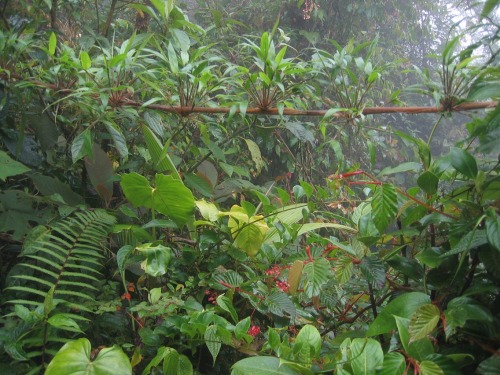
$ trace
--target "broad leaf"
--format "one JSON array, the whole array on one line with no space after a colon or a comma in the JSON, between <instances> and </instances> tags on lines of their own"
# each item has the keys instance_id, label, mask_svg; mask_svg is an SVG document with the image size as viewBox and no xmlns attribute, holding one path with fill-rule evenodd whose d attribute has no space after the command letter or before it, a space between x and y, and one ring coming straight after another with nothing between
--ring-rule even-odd
<instances>
[{"instance_id":1,"label":"broad leaf","mask_svg":"<svg viewBox=\"0 0 500 375\"><path fill-rule=\"evenodd\" d=\"M408 328L410 336L410 341L415 341L421 339L425 337L435 329L440 318L440 311L438 307L432 304L426 304L421 306L420 306L411 318L410 323Z\"/></svg>"},{"instance_id":2,"label":"broad leaf","mask_svg":"<svg viewBox=\"0 0 500 375\"><path fill-rule=\"evenodd\" d=\"M16 161L10 158L4 151L0 150L0 179L4 181L8 177L21 174L30 171L31 169Z\"/></svg>"},{"instance_id":3,"label":"broad leaf","mask_svg":"<svg viewBox=\"0 0 500 375\"><path fill-rule=\"evenodd\" d=\"M426 193L430 195L432 195L436 193L438 188L439 179L435 174L430 171L426 171L420 175L417 180L417 183L420 188Z\"/></svg>"},{"instance_id":4,"label":"broad leaf","mask_svg":"<svg viewBox=\"0 0 500 375\"><path fill-rule=\"evenodd\" d=\"M384 360L384 354L379 342L370 338L355 338L351 344L351 364L354 374L366 374L364 375L375 374L376 369L381 366Z\"/></svg>"},{"instance_id":5,"label":"broad leaf","mask_svg":"<svg viewBox=\"0 0 500 375\"><path fill-rule=\"evenodd\" d=\"M380 289L384 286L386 279L385 266L382 260L375 256L369 256L367 257L363 257L360 264L360 268L367 281L373 285L376 289Z\"/></svg>"},{"instance_id":6,"label":"broad leaf","mask_svg":"<svg viewBox=\"0 0 500 375\"><path fill-rule=\"evenodd\" d=\"M462 149L454 147L451 151L451 163L454 168L465 176L469 178L473 179L477 176L478 170L476 159L472 155L466 151Z\"/></svg>"},{"instance_id":7,"label":"broad leaf","mask_svg":"<svg viewBox=\"0 0 500 375\"><path fill-rule=\"evenodd\" d=\"M420 369L420 373L423 375L445 375L445 372L435 363L431 361L422 361L419 365Z\"/></svg>"},{"instance_id":8,"label":"broad leaf","mask_svg":"<svg viewBox=\"0 0 500 375\"><path fill-rule=\"evenodd\" d=\"M172 249L168 247L161 245L154 245L150 243L146 243L136 247L137 251L146 258L141 264L141 268L149 275L156 277L164 275L168 271L168 266L172 257Z\"/></svg>"},{"instance_id":9,"label":"broad leaf","mask_svg":"<svg viewBox=\"0 0 500 375\"><path fill-rule=\"evenodd\" d=\"M231 369L231 375L254 375L258 374L261 375L299 375L300 373L286 366L281 364L280 358L264 356L257 356L255 357L250 357L239 361L234 364Z\"/></svg>"},{"instance_id":10,"label":"broad leaf","mask_svg":"<svg viewBox=\"0 0 500 375\"><path fill-rule=\"evenodd\" d=\"M82 132L76 136L71 146L71 151L73 163L75 163L79 160L88 155L91 159L93 158L92 141L92 134L89 127L87 129Z\"/></svg>"},{"instance_id":11,"label":"broad leaf","mask_svg":"<svg viewBox=\"0 0 500 375\"><path fill-rule=\"evenodd\" d=\"M399 173L408 172L417 172L421 170L422 166L420 163L412 162L404 162L406 163L402 163L395 167L387 167L382 170L378 175L379 177L382 176Z\"/></svg>"},{"instance_id":12,"label":"broad leaf","mask_svg":"<svg viewBox=\"0 0 500 375\"><path fill-rule=\"evenodd\" d=\"M331 273L331 267L329 262L324 258L318 258L313 261L306 264L303 269L303 273L305 277L304 290L306 294L309 298L315 296L319 296L321 291L322 286L327 283L330 277Z\"/></svg>"},{"instance_id":13,"label":"broad leaf","mask_svg":"<svg viewBox=\"0 0 500 375\"><path fill-rule=\"evenodd\" d=\"M404 375L406 367L406 362L405 358L401 353L397 352L390 352L385 355L382 368L375 373L378 375Z\"/></svg>"},{"instance_id":14,"label":"broad leaf","mask_svg":"<svg viewBox=\"0 0 500 375\"><path fill-rule=\"evenodd\" d=\"M385 183L376 187L371 203L372 209L372 214L374 223L380 233L384 231L392 219L396 216L397 210L397 196L396 191L393 185Z\"/></svg>"},{"instance_id":15,"label":"broad leaf","mask_svg":"<svg viewBox=\"0 0 500 375\"><path fill-rule=\"evenodd\" d=\"M193 214L195 205L194 198L191 192L180 180L174 179L174 177L161 174L157 174L155 180L155 187L151 186L145 177L134 172L132 173L123 175L121 181L121 185L125 195L130 202L136 206L142 206L153 209L163 214L168 216L180 226L184 225L187 221L191 219Z\"/></svg>"},{"instance_id":16,"label":"broad leaf","mask_svg":"<svg viewBox=\"0 0 500 375\"><path fill-rule=\"evenodd\" d=\"M389 332L397 327L393 315L396 315L404 318L409 319L420 306L430 303L430 297L424 293L416 292L411 292L399 296L384 307L375 320L370 326L367 332L367 336L373 336Z\"/></svg>"},{"instance_id":17,"label":"broad leaf","mask_svg":"<svg viewBox=\"0 0 500 375\"><path fill-rule=\"evenodd\" d=\"M215 325L210 325L206 330L204 334L204 337L205 343L211 354L213 358L213 364L214 362L214 365L218 355L221 348L221 340L217 333L217 326Z\"/></svg>"},{"instance_id":18,"label":"broad leaf","mask_svg":"<svg viewBox=\"0 0 500 375\"><path fill-rule=\"evenodd\" d=\"M129 359L119 346L116 345L110 348L101 349L95 359L91 361L91 346L89 340L85 338L82 338L77 340L66 343L57 353L47 367L44 375L62 375L73 374L96 375L111 375L124 374L122 375L132 374L132 370Z\"/></svg>"},{"instance_id":19,"label":"broad leaf","mask_svg":"<svg viewBox=\"0 0 500 375\"><path fill-rule=\"evenodd\" d=\"M322 341L321 336L318 330L313 326L308 324L301 328L295 340L295 344L306 345L312 348L312 357L319 355L322 345Z\"/></svg>"}]
</instances>

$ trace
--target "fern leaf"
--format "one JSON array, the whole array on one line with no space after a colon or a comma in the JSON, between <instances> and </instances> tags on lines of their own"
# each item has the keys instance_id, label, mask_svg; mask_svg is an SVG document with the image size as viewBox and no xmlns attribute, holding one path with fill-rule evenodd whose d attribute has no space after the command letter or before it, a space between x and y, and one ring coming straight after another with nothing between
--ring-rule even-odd
<instances>
[{"instance_id":1,"label":"fern leaf","mask_svg":"<svg viewBox=\"0 0 500 375\"><path fill-rule=\"evenodd\" d=\"M104 210L87 210L73 212L71 215L56 222L51 226L43 227L43 230L38 229L41 235L36 236L22 255L26 256L25 261L19 265L25 269L29 269L31 273L14 275L12 279L15 284L8 286L8 290L24 293L26 297L17 294L15 299L9 302L26 305L42 305L49 292L53 290L55 302L82 310L89 311L81 302L95 300L93 295L98 289L92 284L99 281L101 262L104 257L103 252L103 243L116 219Z\"/></svg>"}]
</instances>

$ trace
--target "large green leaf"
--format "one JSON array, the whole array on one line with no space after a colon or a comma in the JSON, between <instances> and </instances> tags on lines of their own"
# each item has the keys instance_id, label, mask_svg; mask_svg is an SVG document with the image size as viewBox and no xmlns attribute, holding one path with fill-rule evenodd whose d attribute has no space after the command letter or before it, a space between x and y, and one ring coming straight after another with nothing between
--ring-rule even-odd
<instances>
[{"instance_id":1,"label":"large green leaf","mask_svg":"<svg viewBox=\"0 0 500 375\"><path fill-rule=\"evenodd\" d=\"M446 325L445 332L447 337L448 337L455 333L456 329L462 327L470 320L480 321L485 324L493 322L494 319L490 311L473 299L468 297L458 297L453 299L449 302L445 311Z\"/></svg>"},{"instance_id":2,"label":"large green leaf","mask_svg":"<svg viewBox=\"0 0 500 375\"><path fill-rule=\"evenodd\" d=\"M425 337L434 330L438 323L440 318L440 311L438 307L432 304L427 304L420 306L411 318L410 323L408 328L410 336L410 340L415 341L421 339Z\"/></svg>"},{"instance_id":3,"label":"large green leaf","mask_svg":"<svg viewBox=\"0 0 500 375\"><path fill-rule=\"evenodd\" d=\"M10 158L4 151L0 150L0 179L5 181L7 177L16 175L24 173L30 171L30 169L22 164Z\"/></svg>"},{"instance_id":4,"label":"large green leaf","mask_svg":"<svg viewBox=\"0 0 500 375\"><path fill-rule=\"evenodd\" d=\"M440 256L440 258L444 258L467 251L471 249L476 248L487 243L488 242L486 230L482 229L474 230L464 235L456 244L452 249L445 253Z\"/></svg>"},{"instance_id":5,"label":"large green leaf","mask_svg":"<svg viewBox=\"0 0 500 375\"><path fill-rule=\"evenodd\" d=\"M423 361L419 364L420 368L420 373L423 375L445 375L445 372L435 363L431 361Z\"/></svg>"},{"instance_id":6,"label":"large green leaf","mask_svg":"<svg viewBox=\"0 0 500 375\"><path fill-rule=\"evenodd\" d=\"M145 141L151 156L156 171L159 172L169 171L173 177L177 180L182 180L173 162L167 153L168 149L163 149L165 148L150 128L146 125L142 125L141 129L142 129Z\"/></svg>"},{"instance_id":7,"label":"large green leaf","mask_svg":"<svg viewBox=\"0 0 500 375\"><path fill-rule=\"evenodd\" d=\"M351 364L354 374L358 375L368 375L375 374L376 369L382 365L384 360L384 354L379 342L370 338L355 338L351 344Z\"/></svg>"},{"instance_id":8,"label":"large green leaf","mask_svg":"<svg viewBox=\"0 0 500 375\"><path fill-rule=\"evenodd\" d=\"M130 202L136 206L142 206L153 209L161 213L170 217L177 225L181 226L191 219L193 214L195 205L194 198L190 190L180 181L171 176L160 174L156 175L154 188L150 185L146 178L134 172L122 175L121 185L125 195Z\"/></svg>"},{"instance_id":9,"label":"large green leaf","mask_svg":"<svg viewBox=\"0 0 500 375\"><path fill-rule=\"evenodd\" d=\"M439 179L435 174L430 171L425 171L418 177L417 182L418 186L426 193L430 195L432 195L436 193L438 188Z\"/></svg>"},{"instance_id":10,"label":"large green leaf","mask_svg":"<svg viewBox=\"0 0 500 375\"><path fill-rule=\"evenodd\" d=\"M215 325L210 325L206 330L204 334L204 336L205 342L213 358L213 362L215 365L215 362L221 348L221 339L217 333L217 326Z\"/></svg>"},{"instance_id":11,"label":"large green leaf","mask_svg":"<svg viewBox=\"0 0 500 375\"><path fill-rule=\"evenodd\" d=\"M305 276L304 290L307 296L310 297L321 295L320 294L322 286L328 282L331 275L331 267L329 262L324 258L318 258L313 261L306 264L303 269L303 273Z\"/></svg>"},{"instance_id":12,"label":"large green leaf","mask_svg":"<svg viewBox=\"0 0 500 375\"><path fill-rule=\"evenodd\" d=\"M413 172L413 173L421 170L422 166L420 163L414 162L404 162L406 163L402 163L395 167L387 167L382 170L378 175L379 177L382 176L399 173L406 172Z\"/></svg>"},{"instance_id":13,"label":"large green leaf","mask_svg":"<svg viewBox=\"0 0 500 375\"><path fill-rule=\"evenodd\" d=\"M380 233L382 233L391 221L396 216L397 210L397 196L396 191L393 185L385 183L376 187L371 203L373 222Z\"/></svg>"},{"instance_id":14,"label":"large green leaf","mask_svg":"<svg viewBox=\"0 0 500 375\"><path fill-rule=\"evenodd\" d=\"M146 258L141 264L141 268L149 275L156 277L164 275L167 272L168 266L172 257L172 252L171 248L162 245L156 244L156 245L148 243L140 245L135 249Z\"/></svg>"},{"instance_id":15,"label":"large green leaf","mask_svg":"<svg viewBox=\"0 0 500 375\"><path fill-rule=\"evenodd\" d=\"M454 168L465 176L469 178L473 179L477 176L478 170L476 159L472 155L466 151L460 148L454 147L451 151L451 163Z\"/></svg>"},{"instance_id":16,"label":"large green leaf","mask_svg":"<svg viewBox=\"0 0 500 375\"><path fill-rule=\"evenodd\" d=\"M299 372L292 369L281 364L280 359L276 357L262 356L252 357L246 358L237 362L232 366L231 375L299 375Z\"/></svg>"},{"instance_id":17,"label":"large green leaf","mask_svg":"<svg viewBox=\"0 0 500 375\"><path fill-rule=\"evenodd\" d=\"M307 213L309 211L307 204L303 203L304 204L296 204L283 207L269 214L269 218L275 223L278 222L286 225L290 225L298 222L303 219L304 209ZM275 228L271 228L268 232L265 238L265 243L271 243L277 241L279 241L280 237L278 230Z\"/></svg>"},{"instance_id":18,"label":"large green leaf","mask_svg":"<svg viewBox=\"0 0 500 375\"><path fill-rule=\"evenodd\" d=\"M82 132L76 136L71 146L71 151L73 163L75 163L79 160L86 156L93 157L92 142L92 134L89 127Z\"/></svg>"},{"instance_id":19,"label":"large green leaf","mask_svg":"<svg viewBox=\"0 0 500 375\"><path fill-rule=\"evenodd\" d=\"M69 185L61 181L56 178L39 174L35 173L29 175L38 190L42 195L47 196L52 196L56 195L60 195L59 202L61 197L67 205L76 206L85 203L83 198L79 195L73 191Z\"/></svg>"},{"instance_id":20,"label":"large green leaf","mask_svg":"<svg viewBox=\"0 0 500 375\"><path fill-rule=\"evenodd\" d=\"M390 352L385 355L382 368L375 373L378 375L404 375L406 367L406 362L405 358L401 353L397 352Z\"/></svg>"},{"instance_id":21,"label":"large green leaf","mask_svg":"<svg viewBox=\"0 0 500 375\"><path fill-rule=\"evenodd\" d=\"M388 304L379 314L375 320L370 326L367 332L367 336L373 336L389 332L397 327L393 315L396 315L404 318L409 319L418 308L422 305L430 303L430 297L424 293L416 292L411 292L399 296Z\"/></svg>"},{"instance_id":22,"label":"large green leaf","mask_svg":"<svg viewBox=\"0 0 500 375\"><path fill-rule=\"evenodd\" d=\"M127 356L118 345L114 345L113 347L100 350L97 356L93 361L91 358L91 345L88 339L83 338L66 343L58 352L49 364L44 375L66 375L70 374L93 375L122 375L132 374L132 370L130 362Z\"/></svg>"},{"instance_id":23,"label":"large green leaf","mask_svg":"<svg viewBox=\"0 0 500 375\"><path fill-rule=\"evenodd\" d=\"M295 340L295 345L306 345L312 348L312 357L319 354L322 346L322 341L321 336L317 328L313 326L308 324L301 328Z\"/></svg>"}]
</instances>

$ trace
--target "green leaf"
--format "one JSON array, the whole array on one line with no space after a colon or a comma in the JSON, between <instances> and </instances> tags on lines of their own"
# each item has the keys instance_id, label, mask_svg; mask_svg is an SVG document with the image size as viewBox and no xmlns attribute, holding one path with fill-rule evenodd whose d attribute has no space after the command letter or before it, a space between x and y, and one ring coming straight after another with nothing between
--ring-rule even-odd
<instances>
[{"instance_id":1,"label":"green leaf","mask_svg":"<svg viewBox=\"0 0 500 375\"><path fill-rule=\"evenodd\" d=\"M118 125L112 122L108 121L103 121L104 125L105 125L108 132L110 134L116 149L122 159L126 160L128 157L128 151L126 139Z\"/></svg>"},{"instance_id":2,"label":"green leaf","mask_svg":"<svg viewBox=\"0 0 500 375\"><path fill-rule=\"evenodd\" d=\"M408 346L407 352L409 356L417 360L418 361L422 361L427 358L431 355L435 353L433 344L429 338L422 338L422 339L415 341L410 342Z\"/></svg>"},{"instance_id":3,"label":"green leaf","mask_svg":"<svg viewBox=\"0 0 500 375\"><path fill-rule=\"evenodd\" d=\"M367 336L373 336L389 332L397 328L395 322L393 315L396 315L404 318L409 319L418 308L422 305L430 303L430 297L424 293L416 292L411 292L399 296L387 304L379 314L375 320L370 326L367 332Z\"/></svg>"},{"instance_id":4,"label":"green leaf","mask_svg":"<svg viewBox=\"0 0 500 375\"><path fill-rule=\"evenodd\" d=\"M395 167L387 167L382 170L378 175L378 177L393 174L407 172L411 171L412 173L417 172L421 170L422 166L420 163L412 162L404 162L406 163L402 163Z\"/></svg>"},{"instance_id":5,"label":"green leaf","mask_svg":"<svg viewBox=\"0 0 500 375\"><path fill-rule=\"evenodd\" d=\"M47 320L48 324L56 328L73 332L83 333L80 328L79 326L74 319L67 314L60 313L52 316Z\"/></svg>"},{"instance_id":6,"label":"green leaf","mask_svg":"<svg viewBox=\"0 0 500 375\"><path fill-rule=\"evenodd\" d=\"M163 361L163 374L173 374L177 375L179 372L180 358L179 354L176 349L171 348L167 348L167 349L164 360Z\"/></svg>"},{"instance_id":7,"label":"green leaf","mask_svg":"<svg viewBox=\"0 0 500 375\"><path fill-rule=\"evenodd\" d=\"M88 155L91 159L93 158L92 139L92 134L89 127L82 132L76 136L71 146L71 151L73 163L75 163L79 160Z\"/></svg>"},{"instance_id":8,"label":"green leaf","mask_svg":"<svg viewBox=\"0 0 500 375\"><path fill-rule=\"evenodd\" d=\"M91 67L91 59L89 55L86 51L81 51L80 54L80 61L83 69L86 70L90 69Z\"/></svg>"},{"instance_id":9,"label":"green leaf","mask_svg":"<svg viewBox=\"0 0 500 375\"><path fill-rule=\"evenodd\" d=\"M266 304L269 311L274 314L278 316L285 316L284 312L289 314L292 321L295 319L296 312L296 308L294 303L287 294L279 290L272 290L265 300L265 304Z\"/></svg>"},{"instance_id":10,"label":"green leaf","mask_svg":"<svg viewBox=\"0 0 500 375\"><path fill-rule=\"evenodd\" d=\"M409 320L409 319L404 318L394 315L393 316L393 317L395 321L399 336L401 344L402 345L405 352L408 352L409 348L409 342L410 338L408 330Z\"/></svg>"},{"instance_id":11,"label":"green leaf","mask_svg":"<svg viewBox=\"0 0 500 375\"><path fill-rule=\"evenodd\" d=\"M231 375L299 375L300 373L292 369L281 364L280 358L265 356L256 356L252 357L246 358L235 363L231 369Z\"/></svg>"},{"instance_id":12,"label":"green leaf","mask_svg":"<svg viewBox=\"0 0 500 375\"><path fill-rule=\"evenodd\" d=\"M424 273L424 270L422 266L417 260L397 255L393 255L390 259L386 260L388 264L397 271L402 272L404 275L409 277L414 280L419 281L422 277Z\"/></svg>"},{"instance_id":13,"label":"green leaf","mask_svg":"<svg viewBox=\"0 0 500 375\"><path fill-rule=\"evenodd\" d=\"M481 19L488 16L500 3L500 0L487 0L484 5L483 9L481 13Z\"/></svg>"},{"instance_id":14,"label":"green leaf","mask_svg":"<svg viewBox=\"0 0 500 375\"><path fill-rule=\"evenodd\" d=\"M170 263L172 256L172 249L168 247L161 245L154 245L150 243L146 243L136 247L136 250L147 258L141 263L141 267L145 272L145 273L154 277L158 277L163 275L167 272L169 263Z\"/></svg>"},{"instance_id":15,"label":"green leaf","mask_svg":"<svg viewBox=\"0 0 500 375\"><path fill-rule=\"evenodd\" d=\"M315 142L315 138L313 133L302 125L302 123L296 122L285 122L285 127L296 137L301 141L304 142L309 142L313 146Z\"/></svg>"},{"instance_id":16,"label":"green leaf","mask_svg":"<svg viewBox=\"0 0 500 375\"><path fill-rule=\"evenodd\" d=\"M406 365L405 357L401 353L397 352L389 352L384 357L383 365L381 369L377 370L376 375L402 375L405 373Z\"/></svg>"},{"instance_id":17,"label":"green leaf","mask_svg":"<svg viewBox=\"0 0 500 375\"><path fill-rule=\"evenodd\" d=\"M40 193L45 196L52 196L57 194L63 199L66 204L74 206L80 205L85 203L84 199L79 195L73 191L69 185L60 181L56 178L42 175L37 173L29 175L31 179Z\"/></svg>"},{"instance_id":18,"label":"green leaf","mask_svg":"<svg viewBox=\"0 0 500 375\"><path fill-rule=\"evenodd\" d=\"M49 43L48 48L49 55L54 56L55 54L57 43L57 38L55 33L53 31L50 35L49 39Z\"/></svg>"},{"instance_id":19,"label":"green leaf","mask_svg":"<svg viewBox=\"0 0 500 375\"><path fill-rule=\"evenodd\" d=\"M331 267L329 262L324 258L318 258L313 261L306 264L303 269L303 273L305 277L304 291L309 298L315 296L319 296L321 291L322 286L328 282L330 278L331 272Z\"/></svg>"},{"instance_id":20,"label":"green leaf","mask_svg":"<svg viewBox=\"0 0 500 375\"><path fill-rule=\"evenodd\" d=\"M496 375L500 373L500 356L497 354L493 354L492 356L485 360L480 363L478 368L477 373L483 375Z\"/></svg>"},{"instance_id":21,"label":"green leaf","mask_svg":"<svg viewBox=\"0 0 500 375\"><path fill-rule=\"evenodd\" d=\"M164 148L158 139L153 132L148 126L142 125L141 127L147 146L152 158L154 165L155 170L159 172L169 171L174 178L180 181L182 180L174 164L168 154L163 152Z\"/></svg>"},{"instance_id":22,"label":"green leaf","mask_svg":"<svg viewBox=\"0 0 500 375\"><path fill-rule=\"evenodd\" d=\"M213 364L215 364L215 362L221 348L221 340L218 334L217 333L217 326L215 325L211 325L209 326L208 326L204 334L204 339L207 346L213 358Z\"/></svg>"},{"instance_id":23,"label":"green leaf","mask_svg":"<svg viewBox=\"0 0 500 375\"><path fill-rule=\"evenodd\" d=\"M396 191L393 185L385 183L376 187L371 203L373 219L375 225L379 232L382 233L396 215L397 211L397 196Z\"/></svg>"},{"instance_id":24,"label":"green leaf","mask_svg":"<svg viewBox=\"0 0 500 375\"><path fill-rule=\"evenodd\" d=\"M418 186L426 193L430 195L432 195L436 193L438 188L439 179L435 174L430 171L425 171L418 177L417 182Z\"/></svg>"},{"instance_id":25,"label":"green leaf","mask_svg":"<svg viewBox=\"0 0 500 375\"><path fill-rule=\"evenodd\" d=\"M172 73L177 74L179 71L179 65L177 55L175 50L172 44L170 43L169 42L167 49L168 59L170 68Z\"/></svg>"},{"instance_id":26,"label":"green leaf","mask_svg":"<svg viewBox=\"0 0 500 375\"><path fill-rule=\"evenodd\" d=\"M30 171L31 169L20 163L10 158L8 154L1 150L0 151L0 179L4 181L8 177L21 174Z\"/></svg>"},{"instance_id":27,"label":"green leaf","mask_svg":"<svg viewBox=\"0 0 500 375\"><path fill-rule=\"evenodd\" d=\"M347 283L350 279L353 273L354 269L352 258L345 256L341 256L336 260L334 265L335 273L335 277L340 284Z\"/></svg>"},{"instance_id":28,"label":"green leaf","mask_svg":"<svg viewBox=\"0 0 500 375\"><path fill-rule=\"evenodd\" d=\"M426 304L419 307L416 312L412 315L408 329L410 336L410 341L415 341L421 339L425 337L435 329L440 318L440 311L438 307L432 304Z\"/></svg>"},{"instance_id":29,"label":"green leaf","mask_svg":"<svg viewBox=\"0 0 500 375\"><path fill-rule=\"evenodd\" d=\"M454 147L451 151L451 163L454 168L465 176L469 178L473 179L477 176L478 170L476 160L472 155L465 150L458 148Z\"/></svg>"},{"instance_id":30,"label":"green leaf","mask_svg":"<svg viewBox=\"0 0 500 375\"><path fill-rule=\"evenodd\" d=\"M377 289L382 289L385 284L386 279L385 266L382 260L375 256L368 256L362 258L360 265L361 271L366 278L366 280L370 283Z\"/></svg>"},{"instance_id":31,"label":"green leaf","mask_svg":"<svg viewBox=\"0 0 500 375\"><path fill-rule=\"evenodd\" d=\"M444 258L453 255L468 251L471 249L476 248L487 243L488 242L486 230L482 229L478 230L474 230L469 232L460 239L452 249L445 253L440 256L440 258Z\"/></svg>"},{"instance_id":32,"label":"green leaf","mask_svg":"<svg viewBox=\"0 0 500 375\"><path fill-rule=\"evenodd\" d=\"M286 206L279 209L269 214L269 217L272 221L274 223L278 222L286 225L290 225L298 222L303 219L303 209L308 210L308 206L304 203L305 204L298 204ZM279 231L275 228L270 229L265 238L265 243L270 243L281 240L280 239Z\"/></svg>"},{"instance_id":33,"label":"green leaf","mask_svg":"<svg viewBox=\"0 0 500 375\"><path fill-rule=\"evenodd\" d=\"M251 320L249 316L244 319L240 321L235 325L234 332L236 339L240 340L246 338L244 337L248 337L248 331L251 325Z\"/></svg>"},{"instance_id":34,"label":"green leaf","mask_svg":"<svg viewBox=\"0 0 500 375\"><path fill-rule=\"evenodd\" d=\"M57 353L47 367L44 375L61 375L74 374L97 375L117 375L115 374L125 375L132 374L132 370L130 362L127 356L118 345L108 348L102 349L94 360L91 359L91 347L89 339L83 338L77 340L66 343Z\"/></svg>"},{"instance_id":35,"label":"green leaf","mask_svg":"<svg viewBox=\"0 0 500 375\"><path fill-rule=\"evenodd\" d=\"M253 141L249 139L244 139L250 152L251 156L256 168L257 174L260 174L261 170L264 165L264 164L259 146Z\"/></svg>"},{"instance_id":36,"label":"green leaf","mask_svg":"<svg viewBox=\"0 0 500 375\"><path fill-rule=\"evenodd\" d=\"M194 198L190 190L179 180L174 179L174 177L161 174L156 174L155 183L155 188L151 186L145 177L134 172L122 175L121 185L125 195L130 202L136 206L142 206L154 209L159 212L170 217L179 226L183 225L192 218L195 205Z\"/></svg>"},{"instance_id":37,"label":"green leaf","mask_svg":"<svg viewBox=\"0 0 500 375\"><path fill-rule=\"evenodd\" d=\"M495 216L497 217L487 217L486 220L486 229L487 237L489 242L496 250L500 251L500 216Z\"/></svg>"},{"instance_id":38,"label":"green leaf","mask_svg":"<svg viewBox=\"0 0 500 375\"><path fill-rule=\"evenodd\" d=\"M312 350L312 355L310 360L319 354L321 350L322 345L322 341L321 336L317 328L308 324L302 327L297 336L295 340L295 345L305 345L309 346Z\"/></svg>"},{"instance_id":39,"label":"green leaf","mask_svg":"<svg viewBox=\"0 0 500 375\"><path fill-rule=\"evenodd\" d=\"M421 375L445 375L444 371L435 363L434 362L425 360L425 361L420 362L419 366Z\"/></svg>"},{"instance_id":40,"label":"green leaf","mask_svg":"<svg viewBox=\"0 0 500 375\"><path fill-rule=\"evenodd\" d=\"M238 322L238 318L237 313L230 299L224 295L219 295L216 300L217 301L217 305L223 310L229 313L233 321L236 323Z\"/></svg>"},{"instance_id":41,"label":"green leaf","mask_svg":"<svg viewBox=\"0 0 500 375\"><path fill-rule=\"evenodd\" d=\"M327 228L331 228L336 229L340 231L343 231L352 233L356 233L358 231L354 228L352 228L344 225L333 223L323 223L319 222L321 223L306 223L301 225L297 233L297 236L307 233L314 230Z\"/></svg>"},{"instance_id":42,"label":"green leaf","mask_svg":"<svg viewBox=\"0 0 500 375\"><path fill-rule=\"evenodd\" d=\"M351 366L355 375L361 374L375 374L375 370L382 365L385 357L379 342L370 338L355 338L352 342L350 347L351 349Z\"/></svg>"},{"instance_id":43,"label":"green leaf","mask_svg":"<svg viewBox=\"0 0 500 375\"><path fill-rule=\"evenodd\" d=\"M486 324L494 321L494 319L490 311L471 298L467 297L458 297L453 299L449 302L445 311L446 327L445 333L447 338L455 333L456 329L464 326L468 320L473 320L482 322Z\"/></svg>"}]
</instances>

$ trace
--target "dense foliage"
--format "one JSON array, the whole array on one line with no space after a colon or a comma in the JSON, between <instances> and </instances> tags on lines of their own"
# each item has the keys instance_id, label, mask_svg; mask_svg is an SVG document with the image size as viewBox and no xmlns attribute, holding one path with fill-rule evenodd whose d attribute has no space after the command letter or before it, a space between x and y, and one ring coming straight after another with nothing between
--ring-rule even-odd
<instances>
[{"instance_id":1,"label":"dense foliage","mask_svg":"<svg viewBox=\"0 0 500 375\"><path fill-rule=\"evenodd\" d=\"M1 286L0 369L1 374L317 374L500 374L500 158L500 89L498 0L478 4L419 1L203 1L145 0L141 2L72 0L6 1L2 5L0 36L0 248ZM431 104L430 114L407 117L390 110L406 104ZM455 112L481 100L483 110L464 116ZM392 104L383 117L367 115L367 108Z\"/></svg>"}]
</instances>

